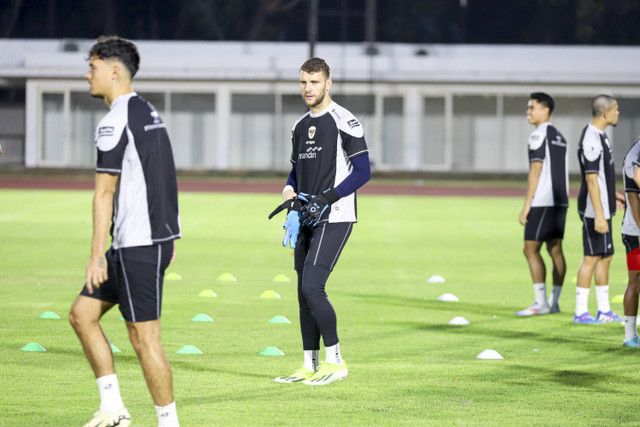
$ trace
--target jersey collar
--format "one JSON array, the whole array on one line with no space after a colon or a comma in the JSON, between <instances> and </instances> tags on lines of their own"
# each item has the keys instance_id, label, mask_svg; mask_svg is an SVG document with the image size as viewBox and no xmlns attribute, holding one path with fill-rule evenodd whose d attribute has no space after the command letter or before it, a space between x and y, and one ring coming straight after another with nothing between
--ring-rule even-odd
<instances>
[{"instance_id":1,"label":"jersey collar","mask_svg":"<svg viewBox=\"0 0 640 427\"><path fill-rule=\"evenodd\" d=\"M319 117L327 113L330 109L334 107L335 102L332 100L331 102L325 109L318 113L311 113L310 111L310 117L317 118L315 117Z\"/></svg>"},{"instance_id":2,"label":"jersey collar","mask_svg":"<svg viewBox=\"0 0 640 427\"><path fill-rule=\"evenodd\" d=\"M135 92L132 92L118 96L110 105L110 110L114 108L118 103L124 102L130 98L137 95L137 93Z\"/></svg>"}]
</instances>

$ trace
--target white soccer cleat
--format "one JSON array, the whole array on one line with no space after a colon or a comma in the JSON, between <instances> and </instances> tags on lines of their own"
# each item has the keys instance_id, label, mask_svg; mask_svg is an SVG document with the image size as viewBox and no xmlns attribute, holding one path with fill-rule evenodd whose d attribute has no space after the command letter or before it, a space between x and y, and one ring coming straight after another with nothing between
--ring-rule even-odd
<instances>
[{"instance_id":1,"label":"white soccer cleat","mask_svg":"<svg viewBox=\"0 0 640 427\"><path fill-rule=\"evenodd\" d=\"M336 381L342 380L342 379L347 377L348 373L348 369L346 363L344 362L340 365L334 364L326 362L322 362L316 372L309 378L302 383L304 384L313 386L326 385Z\"/></svg>"},{"instance_id":2,"label":"white soccer cleat","mask_svg":"<svg viewBox=\"0 0 640 427\"><path fill-rule=\"evenodd\" d=\"M304 381L314 375L314 371L308 369L303 367L299 369L292 374L287 376L278 377L273 380L278 383L295 383Z\"/></svg>"},{"instance_id":3,"label":"white soccer cleat","mask_svg":"<svg viewBox=\"0 0 640 427\"><path fill-rule=\"evenodd\" d=\"M525 316L542 315L550 313L550 307L546 304L539 304L535 301L531 306L525 309L516 312L515 314L519 316Z\"/></svg>"},{"instance_id":4,"label":"white soccer cleat","mask_svg":"<svg viewBox=\"0 0 640 427\"><path fill-rule=\"evenodd\" d=\"M95 413L93 418L83 426L85 427L129 427L131 424L131 418L129 413L125 407L124 407L119 410L115 412L107 413L99 411Z\"/></svg>"}]
</instances>

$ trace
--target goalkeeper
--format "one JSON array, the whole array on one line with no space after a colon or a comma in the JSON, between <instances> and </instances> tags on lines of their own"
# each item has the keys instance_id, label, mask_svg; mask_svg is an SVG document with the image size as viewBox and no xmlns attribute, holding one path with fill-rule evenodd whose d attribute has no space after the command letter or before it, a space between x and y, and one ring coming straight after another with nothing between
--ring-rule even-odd
<instances>
[{"instance_id":1,"label":"goalkeeper","mask_svg":"<svg viewBox=\"0 0 640 427\"><path fill-rule=\"evenodd\" d=\"M296 121L292 131L292 169L282 193L285 202L274 211L270 217L284 209L288 209L283 245L294 248L294 267L297 272L299 311L304 358L304 365L292 374L274 379L280 383L302 382L307 385L327 385L348 375L347 363L342 359L337 331L336 314L325 292L325 284L340 255L356 221L356 190L369 180L371 175L368 152L362 126L351 113L330 99L329 92L332 83L329 66L321 58L310 58L300 68L300 86L302 97L310 111ZM325 347L325 361L318 363L321 336Z\"/></svg>"}]
</instances>

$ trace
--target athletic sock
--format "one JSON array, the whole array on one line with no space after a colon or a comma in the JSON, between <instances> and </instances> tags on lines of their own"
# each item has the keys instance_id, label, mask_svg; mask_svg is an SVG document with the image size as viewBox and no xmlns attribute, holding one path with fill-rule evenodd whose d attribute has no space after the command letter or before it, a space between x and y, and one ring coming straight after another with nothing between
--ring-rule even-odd
<instances>
[{"instance_id":1,"label":"athletic sock","mask_svg":"<svg viewBox=\"0 0 640 427\"><path fill-rule=\"evenodd\" d=\"M316 371L319 363L318 361L319 357L319 350L304 350L304 368L308 369L314 372Z\"/></svg>"},{"instance_id":2,"label":"athletic sock","mask_svg":"<svg viewBox=\"0 0 640 427\"><path fill-rule=\"evenodd\" d=\"M625 314L624 319L625 337L624 341L628 341L637 335L636 316L626 316Z\"/></svg>"},{"instance_id":3,"label":"athletic sock","mask_svg":"<svg viewBox=\"0 0 640 427\"><path fill-rule=\"evenodd\" d=\"M607 313L611 311L609 299L609 285L605 285L601 286L595 286L598 310L603 313Z\"/></svg>"},{"instance_id":4,"label":"athletic sock","mask_svg":"<svg viewBox=\"0 0 640 427\"><path fill-rule=\"evenodd\" d=\"M542 283L534 283L533 285L535 297L535 300L538 305L544 305L548 304L547 300L546 291L546 285L543 281Z\"/></svg>"},{"instance_id":5,"label":"athletic sock","mask_svg":"<svg viewBox=\"0 0 640 427\"><path fill-rule=\"evenodd\" d=\"M177 413L175 401L167 405L160 407L154 405L157 413L158 419L158 427L179 427L179 423Z\"/></svg>"},{"instance_id":6,"label":"athletic sock","mask_svg":"<svg viewBox=\"0 0 640 427\"><path fill-rule=\"evenodd\" d=\"M328 347L325 348L326 355L325 362L333 364L341 365L342 363L342 359L340 351L340 347L339 343L335 344L335 345Z\"/></svg>"},{"instance_id":7,"label":"athletic sock","mask_svg":"<svg viewBox=\"0 0 640 427\"><path fill-rule=\"evenodd\" d=\"M564 286L557 285L553 285L552 292L548 300L548 303L551 308L554 305L558 305L559 298L561 294L563 287Z\"/></svg>"},{"instance_id":8,"label":"athletic sock","mask_svg":"<svg viewBox=\"0 0 640 427\"><path fill-rule=\"evenodd\" d=\"M588 311L588 300L590 288L586 288L576 287L576 295L575 314L580 315Z\"/></svg>"},{"instance_id":9,"label":"athletic sock","mask_svg":"<svg viewBox=\"0 0 640 427\"><path fill-rule=\"evenodd\" d=\"M109 413L115 412L124 407L124 404L121 397L117 375L114 373L96 379L99 390L100 398L100 412Z\"/></svg>"}]
</instances>

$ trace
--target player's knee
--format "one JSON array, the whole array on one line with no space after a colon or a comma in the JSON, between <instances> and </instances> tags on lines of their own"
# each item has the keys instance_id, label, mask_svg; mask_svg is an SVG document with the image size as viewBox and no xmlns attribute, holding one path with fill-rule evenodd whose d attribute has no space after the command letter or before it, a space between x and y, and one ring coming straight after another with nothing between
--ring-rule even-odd
<instances>
[{"instance_id":1,"label":"player's knee","mask_svg":"<svg viewBox=\"0 0 640 427\"><path fill-rule=\"evenodd\" d=\"M534 247L530 245L525 244L523 248L523 253L526 258L530 258L535 257L538 255L538 250Z\"/></svg>"}]
</instances>

